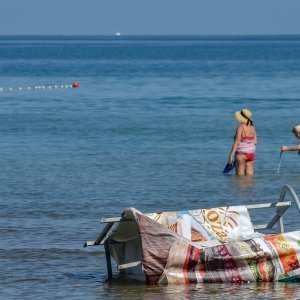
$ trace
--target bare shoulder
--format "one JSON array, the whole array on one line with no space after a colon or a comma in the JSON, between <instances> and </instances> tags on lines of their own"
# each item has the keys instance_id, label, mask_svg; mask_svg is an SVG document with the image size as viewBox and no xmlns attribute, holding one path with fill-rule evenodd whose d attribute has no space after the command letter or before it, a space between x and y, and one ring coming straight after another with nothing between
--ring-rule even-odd
<instances>
[{"instance_id":1,"label":"bare shoulder","mask_svg":"<svg viewBox=\"0 0 300 300\"><path fill-rule=\"evenodd\" d=\"M235 139L240 140L243 132L243 129L242 124L238 126L236 130Z\"/></svg>"},{"instance_id":2,"label":"bare shoulder","mask_svg":"<svg viewBox=\"0 0 300 300\"><path fill-rule=\"evenodd\" d=\"M244 131L245 130L243 124L241 124L237 127L237 131L236 129L237 133L240 133Z\"/></svg>"}]
</instances>

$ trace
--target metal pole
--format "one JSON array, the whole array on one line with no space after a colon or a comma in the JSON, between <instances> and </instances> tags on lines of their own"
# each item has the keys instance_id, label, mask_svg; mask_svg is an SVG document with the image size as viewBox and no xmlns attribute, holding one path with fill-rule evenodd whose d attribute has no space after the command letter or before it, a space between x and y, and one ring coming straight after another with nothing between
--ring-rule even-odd
<instances>
[{"instance_id":1,"label":"metal pole","mask_svg":"<svg viewBox=\"0 0 300 300\"><path fill-rule=\"evenodd\" d=\"M281 190L280 195L279 203L285 200L285 198L287 191L289 191L293 199L296 204L299 213L300 215L300 202L298 197L294 189L289 185L284 185ZM278 223L280 230L281 234L282 233L284 232L283 221L282 217L281 217Z\"/></svg>"},{"instance_id":2,"label":"metal pole","mask_svg":"<svg viewBox=\"0 0 300 300\"><path fill-rule=\"evenodd\" d=\"M112 277L112 271L111 260L109 246L108 242L107 240L104 244L105 252L107 267L108 279L111 279Z\"/></svg>"},{"instance_id":3,"label":"metal pole","mask_svg":"<svg viewBox=\"0 0 300 300\"><path fill-rule=\"evenodd\" d=\"M284 185L281 190L280 195L280 197L279 202L284 201L285 197L287 191L289 191L291 195L297 206L298 211L300 214L300 202L297 195L294 190L290 185Z\"/></svg>"}]
</instances>

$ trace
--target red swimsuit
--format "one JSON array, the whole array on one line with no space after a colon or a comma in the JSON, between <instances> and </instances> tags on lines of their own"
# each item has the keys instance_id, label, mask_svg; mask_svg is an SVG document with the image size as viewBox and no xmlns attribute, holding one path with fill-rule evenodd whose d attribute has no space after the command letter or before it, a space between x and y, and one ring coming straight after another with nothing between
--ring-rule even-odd
<instances>
[{"instance_id":1,"label":"red swimsuit","mask_svg":"<svg viewBox=\"0 0 300 300\"><path fill-rule=\"evenodd\" d=\"M249 154L243 154L246 156L246 160L247 162L250 161L254 161L255 157L255 154L253 153Z\"/></svg>"},{"instance_id":2,"label":"red swimsuit","mask_svg":"<svg viewBox=\"0 0 300 300\"><path fill-rule=\"evenodd\" d=\"M241 138L241 141L237 149L237 154L242 154L246 156L246 161L253 161L255 157L255 154L254 154L256 146L255 143L255 137L253 136L254 137L246 136L245 134L245 136ZM246 131L244 127L243 130L246 135Z\"/></svg>"}]
</instances>

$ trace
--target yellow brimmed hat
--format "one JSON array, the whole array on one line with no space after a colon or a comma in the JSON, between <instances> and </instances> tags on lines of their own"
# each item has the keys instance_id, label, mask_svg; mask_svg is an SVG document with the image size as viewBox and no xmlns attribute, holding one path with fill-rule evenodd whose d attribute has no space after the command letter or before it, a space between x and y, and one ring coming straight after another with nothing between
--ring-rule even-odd
<instances>
[{"instance_id":1,"label":"yellow brimmed hat","mask_svg":"<svg viewBox=\"0 0 300 300\"><path fill-rule=\"evenodd\" d=\"M241 123L243 124L247 124L248 125L252 123L252 116L251 112L247 109L243 109L240 111L235 112L235 115L234 115L236 119L237 120Z\"/></svg>"}]
</instances>

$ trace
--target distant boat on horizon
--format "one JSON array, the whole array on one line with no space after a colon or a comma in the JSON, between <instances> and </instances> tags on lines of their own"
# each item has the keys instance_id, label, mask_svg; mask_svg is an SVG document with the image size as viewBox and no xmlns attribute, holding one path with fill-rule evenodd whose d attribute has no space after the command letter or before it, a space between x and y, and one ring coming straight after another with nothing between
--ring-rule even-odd
<instances>
[{"instance_id":1,"label":"distant boat on horizon","mask_svg":"<svg viewBox=\"0 0 300 300\"><path fill-rule=\"evenodd\" d=\"M116 31L115 36L121 36L123 34L121 32L117 32Z\"/></svg>"}]
</instances>

